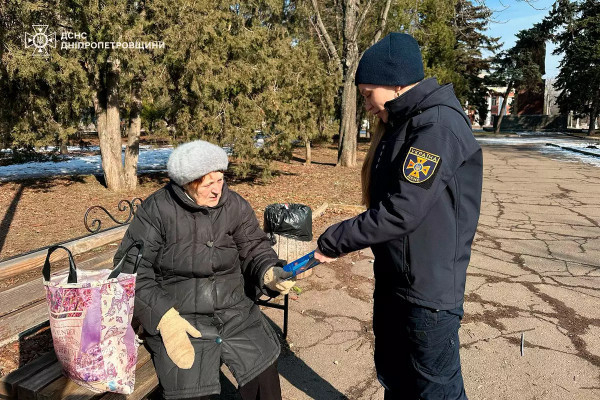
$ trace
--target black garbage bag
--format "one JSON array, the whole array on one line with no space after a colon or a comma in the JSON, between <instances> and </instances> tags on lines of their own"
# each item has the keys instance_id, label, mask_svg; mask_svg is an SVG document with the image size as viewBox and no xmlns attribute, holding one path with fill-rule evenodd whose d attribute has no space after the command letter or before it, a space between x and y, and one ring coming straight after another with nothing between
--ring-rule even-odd
<instances>
[{"instance_id":1,"label":"black garbage bag","mask_svg":"<svg viewBox=\"0 0 600 400\"><path fill-rule=\"evenodd\" d=\"M264 228L265 232L269 233L273 244L275 243L273 233L303 241L311 241L313 237L312 232L312 211L310 207L300 204L271 204L266 207L264 214Z\"/></svg>"}]
</instances>

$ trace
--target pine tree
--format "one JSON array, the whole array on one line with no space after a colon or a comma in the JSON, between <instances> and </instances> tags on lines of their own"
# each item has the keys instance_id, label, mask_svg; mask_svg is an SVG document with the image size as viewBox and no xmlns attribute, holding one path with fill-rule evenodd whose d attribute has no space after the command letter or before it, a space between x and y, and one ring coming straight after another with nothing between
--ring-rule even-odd
<instances>
[{"instance_id":1,"label":"pine tree","mask_svg":"<svg viewBox=\"0 0 600 400\"><path fill-rule=\"evenodd\" d=\"M495 133L499 133L506 108L509 95L513 89L522 90L529 90L534 92L540 89L540 84L544 70L545 42L547 39L547 33L543 23L537 23L531 28L520 31L517 35L517 41L513 47L500 53L493 60L494 70L490 78L493 82L506 85L506 89L499 116L495 129Z\"/></svg>"},{"instance_id":2,"label":"pine tree","mask_svg":"<svg viewBox=\"0 0 600 400\"><path fill-rule=\"evenodd\" d=\"M566 113L573 111L579 114L589 115L590 119L588 134L591 135L595 133L595 122L600 112L600 3L596 0L586 0L582 2L573 2L566 0L559 0L554 6L547 20L555 34L554 39L558 45L554 53L563 55L555 87L562 91L557 99L561 112Z\"/></svg>"},{"instance_id":3,"label":"pine tree","mask_svg":"<svg viewBox=\"0 0 600 400\"><path fill-rule=\"evenodd\" d=\"M145 3L136 1L84 1L80 2L52 1L23 1L9 0L2 14L2 40L5 45L2 51L2 112L1 116L4 140L15 146L49 144L53 137L63 142L76 131L79 123L93 106L100 142L102 165L107 186L111 190L133 189L137 183L137 165L143 93L147 86L146 74L152 70L152 51L130 48L129 43L152 41L152 37L145 33L146 19ZM32 57L32 47L24 47L23 34L37 24L47 25L44 35L56 38L54 46L45 46L48 57ZM124 164L121 149L122 119L128 138ZM104 45L111 42L126 43L128 48ZM67 48L71 43L77 47Z\"/></svg>"},{"instance_id":4,"label":"pine tree","mask_svg":"<svg viewBox=\"0 0 600 400\"><path fill-rule=\"evenodd\" d=\"M482 75L489 69L491 61L489 57L484 57L481 51L486 50L493 53L499 48L498 39L487 35L486 31L493 12L483 4L475 4L470 0L401 0L393 4L388 25L391 30L409 33L417 39L421 48L425 71L425 77L436 77L440 83L452 83L457 96L462 103L478 109L482 115L486 108L485 100L486 84Z\"/></svg>"},{"instance_id":5,"label":"pine tree","mask_svg":"<svg viewBox=\"0 0 600 400\"><path fill-rule=\"evenodd\" d=\"M137 167L141 122L142 94L147 85L146 74L152 70L153 50L122 47L86 48L80 51L68 51L71 58L85 71L97 122L97 129L100 143L102 166L107 186L111 191L132 190L137 184ZM151 43L156 38L145 31L148 24L145 2L112 0L103 2L87 1L76 3L59 2L61 17L68 30L87 34L88 42ZM122 159L122 132L127 138L124 161Z\"/></svg>"},{"instance_id":6,"label":"pine tree","mask_svg":"<svg viewBox=\"0 0 600 400\"><path fill-rule=\"evenodd\" d=\"M132 188L137 181L136 170L141 125L171 136L174 144L198 138L202 138L234 149L234 173L242 176L259 169L268 174L269 159L290 155L292 142L299 138L308 143L315 137L329 135L336 122L333 117L333 103L337 77L328 72L328 65L323 63L319 49L294 3L267 1L257 4L177 0L77 2L31 0L27 2L12 0L2 11L2 40L8 44L2 48L0 129L5 143L34 145L45 144L74 132L82 117L92 109L97 123L104 172L108 188L115 190ZM164 49L139 49L99 46L77 49L51 48L48 58L33 58L23 46L19 34L38 20L44 21L58 37L71 32L87 35L84 41L96 43L117 42L165 43ZM254 138L259 131L267 136L265 147L257 148ZM121 161L121 138L127 136L125 162Z\"/></svg>"},{"instance_id":7,"label":"pine tree","mask_svg":"<svg viewBox=\"0 0 600 400\"><path fill-rule=\"evenodd\" d=\"M468 102L469 107L477 111L480 116L486 115L487 111L486 95L487 91L485 79L482 75L489 70L491 65L491 58L483 56L482 52L486 50L491 54L496 53L500 47L499 38L488 36L486 32L493 13L491 9L480 3L474 4L469 0L457 0L455 8L455 12L452 23L457 41L455 48L457 66L463 79L464 88L458 85L455 93L463 103Z\"/></svg>"},{"instance_id":8,"label":"pine tree","mask_svg":"<svg viewBox=\"0 0 600 400\"><path fill-rule=\"evenodd\" d=\"M37 34L33 25L44 25L57 20L56 10L51 5L34 1L6 1L0 9L0 89L0 136L2 147L12 147L15 152L21 149L32 149L38 146L59 145L64 147L69 137L76 133L81 117L89 109L89 95L86 76L78 65L72 63L70 59L57 52L53 47L54 41L39 50L25 41L26 36L32 38ZM54 38L54 25L49 27L39 27L39 40ZM50 51L50 56L46 57L46 51Z\"/></svg>"},{"instance_id":9,"label":"pine tree","mask_svg":"<svg viewBox=\"0 0 600 400\"><path fill-rule=\"evenodd\" d=\"M231 148L235 162L231 165L235 174L242 176L261 171L268 176L269 161L278 157L290 157L292 141L300 138L306 142L324 132L328 133L331 122L334 80L320 62L316 44L302 28L303 21L295 4L270 1L255 4L243 3L233 5L227 2L188 2L156 1L152 7L154 30L160 31L166 43L177 43L177 46L168 46L164 55L163 86L157 86L154 99L165 95L173 101L165 117L175 130L174 142L180 142L200 138ZM259 133L265 137L264 146L257 148L254 138Z\"/></svg>"}]
</instances>

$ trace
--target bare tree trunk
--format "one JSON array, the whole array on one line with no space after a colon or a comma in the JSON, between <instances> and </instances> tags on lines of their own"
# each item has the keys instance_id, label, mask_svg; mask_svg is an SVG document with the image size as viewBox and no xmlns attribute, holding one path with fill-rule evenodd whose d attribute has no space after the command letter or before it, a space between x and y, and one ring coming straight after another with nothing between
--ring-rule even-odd
<instances>
[{"instance_id":1,"label":"bare tree trunk","mask_svg":"<svg viewBox=\"0 0 600 400\"><path fill-rule=\"evenodd\" d=\"M117 59L112 61L110 69L107 71L106 82L106 107L103 107L103 98L99 96L100 111L102 115L98 116L98 133L100 144L102 166L106 183L108 190L117 191L123 190L123 167L122 160L119 103L118 88L120 69L119 60Z\"/></svg>"},{"instance_id":2,"label":"bare tree trunk","mask_svg":"<svg viewBox=\"0 0 600 400\"><path fill-rule=\"evenodd\" d=\"M506 108L508 101L508 97L512 89L513 83L509 81L505 95L503 99L501 108L497 124L494 133L499 133L500 131L501 123L506 112Z\"/></svg>"},{"instance_id":3,"label":"bare tree trunk","mask_svg":"<svg viewBox=\"0 0 600 400\"><path fill-rule=\"evenodd\" d=\"M105 99L101 87L97 86L97 91L93 92L93 102L96 119L96 131L100 137L100 132L104 133L106 130L106 118Z\"/></svg>"},{"instance_id":4,"label":"bare tree trunk","mask_svg":"<svg viewBox=\"0 0 600 400\"><path fill-rule=\"evenodd\" d=\"M139 145L141 126L141 115L142 103L139 86L134 89L128 131L128 140L125 154L124 177L126 190L134 190L137 185L137 166L139 155Z\"/></svg>"},{"instance_id":5,"label":"bare tree trunk","mask_svg":"<svg viewBox=\"0 0 600 400\"><path fill-rule=\"evenodd\" d=\"M600 114L600 93L598 93L598 96L593 100L592 104L592 108L590 114L590 119L588 133L589 136L594 135L596 131L595 124L599 114Z\"/></svg>"},{"instance_id":6,"label":"bare tree trunk","mask_svg":"<svg viewBox=\"0 0 600 400\"><path fill-rule=\"evenodd\" d=\"M354 167L356 164L356 148L357 144L356 135L356 88L352 79L344 82L344 88L342 96L342 118L340 126L340 137L338 147L338 161L336 165L346 167Z\"/></svg>"},{"instance_id":7,"label":"bare tree trunk","mask_svg":"<svg viewBox=\"0 0 600 400\"><path fill-rule=\"evenodd\" d=\"M306 150L305 165L311 165L311 144L309 139L305 139L305 148Z\"/></svg>"},{"instance_id":8,"label":"bare tree trunk","mask_svg":"<svg viewBox=\"0 0 600 400\"><path fill-rule=\"evenodd\" d=\"M100 143L100 147L101 157L102 159L102 141L100 138L105 136L106 128L106 114L104 93L103 93L101 88L98 88L97 91L93 92L93 102L94 110L96 118L96 129L99 139Z\"/></svg>"},{"instance_id":9,"label":"bare tree trunk","mask_svg":"<svg viewBox=\"0 0 600 400\"><path fill-rule=\"evenodd\" d=\"M68 154L68 150L67 141L66 139L60 141L60 154L62 155L66 155Z\"/></svg>"},{"instance_id":10,"label":"bare tree trunk","mask_svg":"<svg viewBox=\"0 0 600 400\"><path fill-rule=\"evenodd\" d=\"M345 167L354 167L356 164L357 131L356 124L356 88L354 84L354 79L359 59L358 45L356 39L355 31L358 23L358 5L356 0L345 0L344 5L343 56L343 88L341 109L342 113L342 120L340 124L337 165Z\"/></svg>"}]
</instances>

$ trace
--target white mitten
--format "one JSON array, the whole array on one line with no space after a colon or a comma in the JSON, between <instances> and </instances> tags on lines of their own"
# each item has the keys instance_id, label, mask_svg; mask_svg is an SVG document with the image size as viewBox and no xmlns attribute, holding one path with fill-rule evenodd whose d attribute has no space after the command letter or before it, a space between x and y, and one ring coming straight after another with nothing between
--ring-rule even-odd
<instances>
[{"instance_id":1,"label":"white mitten","mask_svg":"<svg viewBox=\"0 0 600 400\"><path fill-rule=\"evenodd\" d=\"M295 280L284 280L290 277L293 273L285 271L280 267L270 267L265 273L263 278L263 282L265 286L272 290L284 295L288 293L295 284Z\"/></svg>"}]
</instances>

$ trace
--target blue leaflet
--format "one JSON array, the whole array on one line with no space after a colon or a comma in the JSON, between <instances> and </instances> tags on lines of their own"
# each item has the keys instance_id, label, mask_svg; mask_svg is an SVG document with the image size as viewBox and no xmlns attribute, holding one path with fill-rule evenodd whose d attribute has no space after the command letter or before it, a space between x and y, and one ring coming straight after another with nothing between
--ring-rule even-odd
<instances>
[{"instance_id":1,"label":"blue leaflet","mask_svg":"<svg viewBox=\"0 0 600 400\"><path fill-rule=\"evenodd\" d=\"M292 276L291 276L285 280L290 279L301 273L314 267L320 263L314 256L315 251L313 251L292 262L283 267L284 271L292 272Z\"/></svg>"}]
</instances>

